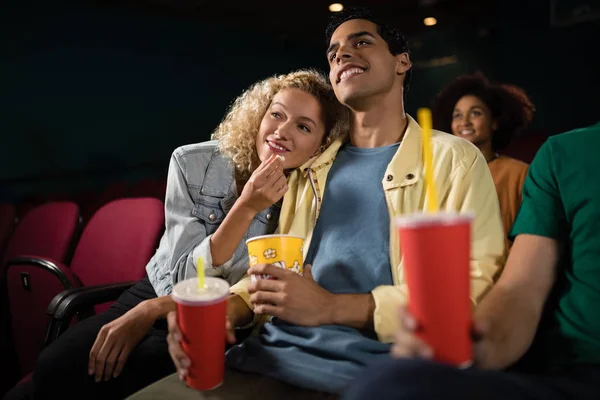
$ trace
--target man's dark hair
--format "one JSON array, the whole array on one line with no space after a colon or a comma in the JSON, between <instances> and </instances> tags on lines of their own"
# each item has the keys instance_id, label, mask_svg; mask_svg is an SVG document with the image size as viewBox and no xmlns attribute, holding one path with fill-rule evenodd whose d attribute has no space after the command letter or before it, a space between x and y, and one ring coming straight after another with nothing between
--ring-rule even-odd
<instances>
[{"instance_id":1,"label":"man's dark hair","mask_svg":"<svg viewBox=\"0 0 600 400\"><path fill-rule=\"evenodd\" d=\"M464 96L471 95L480 99L490 110L492 119L497 122L497 129L492 134L492 147L494 151L500 151L506 148L514 137L524 131L532 120L536 108L523 89L514 85L492 83L480 72L473 74L461 75L444 87L437 95L433 103L433 127L451 134L452 117L456 103Z\"/></svg>"},{"instance_id":2,"label":"man's dark hair","mask_svg":"<svg viewBox=\"0 0 600 400\"><path fill-rule=\"evenodd\" d=\"M332 14L325 32L326 40L326 46L329 46L334 31L342 24L347 21L357 19L367 20L377 25L377 32L387 44L391 54L395 56L402 53L410 53L408 43L404 36L400 30L385 23L368 8L361 6L354 6L344 9L343 11ZM406 95L409 89L412 73L412 68L406 72L403 84L404 88L404 100L406 100Z\"/></svg>"}]
</instances>

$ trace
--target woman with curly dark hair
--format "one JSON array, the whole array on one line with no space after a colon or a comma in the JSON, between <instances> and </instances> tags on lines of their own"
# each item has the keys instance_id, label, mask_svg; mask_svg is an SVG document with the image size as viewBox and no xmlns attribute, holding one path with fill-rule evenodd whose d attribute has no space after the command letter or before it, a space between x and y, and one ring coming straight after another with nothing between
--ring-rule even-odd
<instances>
[{"instance_id":1,"label":"woman with curly dark hair","mask_svg":"<svg viewBox=\"0 0 600 400\"><path fill-rule=\"evenodd\" d=\"M521 190L527 172L528 164L498 153L506 148L514 136L522 132L531 123L535 108L528 96L521 88L513 85L491 83L483 74L477 73L472 75L463 75L458 77L439 92L434 102L433 113L435 128L455 135L470 141L480 149L488 163L498 194L504 228L506 233L510 231L521 202Z\"/></svg>"}]
</instances>

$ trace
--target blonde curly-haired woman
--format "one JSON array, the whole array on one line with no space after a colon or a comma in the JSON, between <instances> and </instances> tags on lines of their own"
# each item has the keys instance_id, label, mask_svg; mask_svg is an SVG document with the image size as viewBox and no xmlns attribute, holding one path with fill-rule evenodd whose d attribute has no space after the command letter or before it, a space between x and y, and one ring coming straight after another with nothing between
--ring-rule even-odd
<instances>
[{"instance_id":1,"label":"blonde curly-haired woman","mask_svg":"<svg viewBox=\"0 0 600 400\"><path fill-rule=\"evenodd\" d=\"M248 269L246 238L274 232L277 224L281 200L287 190L286 176L288 172L301 166L325 148L345 131L345 111L337 101L326 78L313 70L301 70L266 79L253 85L235 100L225 117L212 136L212 141L180 147L174 151L170 162L165 203L166 229L156 253L147 266L147 276L122 295L108 311L78 323L42 352L30 383L15 388L7 398L47 397L54 395L63 398L122 398L175 371L166 343L167 327L164 317L175 307L170 295L174 283L196 275L196 260L202 256L208 275L221 277L234 285Z\"/></svg>"}]
</instances>

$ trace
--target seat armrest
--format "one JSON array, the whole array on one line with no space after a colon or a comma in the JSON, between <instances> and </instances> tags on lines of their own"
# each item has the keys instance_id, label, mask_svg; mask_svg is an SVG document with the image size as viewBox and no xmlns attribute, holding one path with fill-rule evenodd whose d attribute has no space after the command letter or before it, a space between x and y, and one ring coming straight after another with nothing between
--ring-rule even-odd
<instances>
[{"instance_id":1,"label":"seat armrest","mask_svg":"<svg viewBox=\"0 0 600 400\"><path fill-rule=\"evenodd\" d=\"M50 316L50 325L47 334L45 345L49 344L61 335L68 327L74 316L78 314L81 315L89 310L91 310L93 306L115 300L126 290L135 284L136 281L123 282L75 288L64 291L55 297L60 297L60 299L52 302L54 309L48 308L47 314Z\"/></svg>"}]
</instances>

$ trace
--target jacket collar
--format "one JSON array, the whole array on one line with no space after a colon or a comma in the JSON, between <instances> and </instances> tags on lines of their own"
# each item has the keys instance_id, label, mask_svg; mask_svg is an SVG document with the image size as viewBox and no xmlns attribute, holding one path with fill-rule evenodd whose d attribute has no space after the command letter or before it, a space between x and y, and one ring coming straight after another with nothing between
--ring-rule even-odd
<instances>
[{"instance_id":1,"label":"jacket collar","mask_svg":"<svg viewBox=\"0 0 600 400\"><path fill-rule=\"evenodd\" d=\"M388 171L383 179L385 189L397 187L402 187L416 183L421 178L422 162L422 129L418 124L411 116L407 114L408 125L402 141L396 153L392 159L388 167ZM315 171L328 165L333 162L340 148L346 141L338 140L330 145L324 152L308 160L305 164L300 167L303 176L306 177L309 169Z\"/></svg>"},{"instance_id":2,"label":"jacket collar","mask_svg":"<svg viewBox=\"0 0 600 400\"><path fill-rule=\"evenodd\" d=\"M318 170L330 164L334 161L336 155L340 147L346 142L340 139L331 143L327 149L323 152L318 155L311 158L304 164L299 168L304 178L308 173L309 169L312 169L314 171Z\"/></svg>"}]
</instances>

